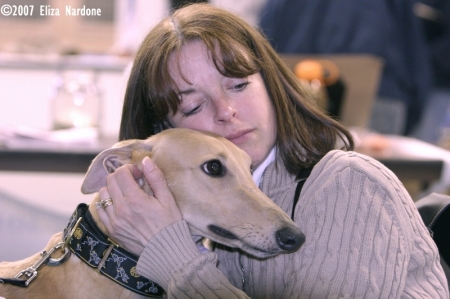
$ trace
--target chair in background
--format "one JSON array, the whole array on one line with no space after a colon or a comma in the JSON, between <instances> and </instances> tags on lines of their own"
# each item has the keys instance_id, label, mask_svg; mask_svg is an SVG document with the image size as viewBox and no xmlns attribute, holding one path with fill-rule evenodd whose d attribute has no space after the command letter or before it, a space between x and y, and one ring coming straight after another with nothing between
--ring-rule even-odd
<instances>
[{"instance_id":1,"label":"chair in background","mask_svg":"<svg viewBox=\"0 0 450 299\"><path fill-rule=\"evenodd\" d=\"M441 264L443 268L450 286L450 266L449 268L450 260L450 196L437 193L432 193L416 202L416 205L423 220L430 232L439 250L441 260Z\"/></svg>"},{"instance_id":2,"label":"chair in background","mask_svg":"<svg viewBox=\"0 0 450 299\"><path fill-rule=\"evenodd\" d=\"M348 127L358 127L367 128L370 122L372 107L377 91L380 80L383 67L383 59L372 55L358 54L341 54L319 55L304 55L280 54L281 57L289 67L294 71L296 65L300 62L307 59L328 60L334 62L339 69L341 78L345 86L345 91L342 106L340 110L339 117L341 123Z\"/></svg>"}]
</instances>

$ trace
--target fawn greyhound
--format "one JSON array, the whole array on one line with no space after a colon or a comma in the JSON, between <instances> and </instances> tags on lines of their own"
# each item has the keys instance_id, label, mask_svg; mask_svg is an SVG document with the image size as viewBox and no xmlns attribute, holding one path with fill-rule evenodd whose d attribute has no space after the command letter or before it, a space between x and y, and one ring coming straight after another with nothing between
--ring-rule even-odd
<instances>
[{"instance_id":1,"label":"fawn greyhound","mask_svg":"<svg viewBox=\"0 0 450 299\"><path fill-rule=\"evenodd\" d=\"M222 244L240 249L257 257L268 257L284 252L297 250L305 240L303 233L284 212L258 189L251 177L251 160L249 156L229 141L217 135L185 129L169 129L147 139L123 141L100 153L93 161L87 172L81 191L86 194L98 192L106 183L106 176L122 165L131 163L142 167L141 160L148 155L163 172L183 217L188 223L193 236L201 236ZM133 272L137 258L108 237L96 211L99 200L98 194L90 205L80 204L77 208L64 231L53 236L43 251L21 261L0 263L0 292L0 296L10 299L92 298L140 298L161 296L164 292L159 286ZM151 190L145 180L140 180L141 187L150 194ZM130 265L124 266L125 262L131 261Z\"/></svg>"}]
</instances>

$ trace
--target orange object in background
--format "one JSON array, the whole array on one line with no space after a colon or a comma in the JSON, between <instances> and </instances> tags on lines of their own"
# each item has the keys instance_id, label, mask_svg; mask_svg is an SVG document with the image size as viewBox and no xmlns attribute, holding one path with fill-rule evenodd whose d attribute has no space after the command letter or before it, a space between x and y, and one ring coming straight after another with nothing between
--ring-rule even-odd
<instances>
[{"instance_id":1,"label":"orange object in background","mask_svg":"<svg viewBox=\"0 0 450 299\"><path fill-rule=\"evenodd\" d=\"M330 86L337 82L340 77L340 73L339 69L336 64L331 61L327 60L319 60L310 59L306 60L303 60L296 64L294 70L295 75L300 79L303 79L311 82L314 80L318 80L324 85Z\"/></svg>"},{"instance_id":2,"label":"orange object in background","mask_svg":"<svg viewBox=\"0 0 450 299\"><path fill-rule=\"evenodd\" d=\"M305 59L297 63L294 68L294 72L296 76L300 81L307 82L313 91L315 89L315 99L319 107L326 111L328 114L336 119L339 119L342 104L345 91L345 85L342 80L339 68L334 62L324 59ZM326 96L322 96L325 92Z\"/></svg>"}]
</instances>

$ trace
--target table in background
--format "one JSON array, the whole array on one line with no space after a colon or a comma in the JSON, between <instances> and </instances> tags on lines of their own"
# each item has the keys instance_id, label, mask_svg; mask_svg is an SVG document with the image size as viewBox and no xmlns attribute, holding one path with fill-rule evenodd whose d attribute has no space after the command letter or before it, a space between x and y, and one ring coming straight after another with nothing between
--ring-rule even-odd
<instances>
[{"instance_id":1,"label":"table in background","mask_svg":"<svg viewBox=\"0 0 450 299\"><path fill-rule=\"evenodd\" d=\"M115 140L110 138L101 140L96 145L84 146L69 146L35 147L31 146L27 147L0 148L0 171L21 171L64 172L85 173L92 161L98 153L114 144ZM428 184L442 180L443 173L446 160L450 163L450 152L425 143L418 140L404 137L391 136L392 144L392 149L386 153L380 154L370 154L375 158L396 174L400 180L417 180L422 182Z\"/></svg>"}]
</instances>

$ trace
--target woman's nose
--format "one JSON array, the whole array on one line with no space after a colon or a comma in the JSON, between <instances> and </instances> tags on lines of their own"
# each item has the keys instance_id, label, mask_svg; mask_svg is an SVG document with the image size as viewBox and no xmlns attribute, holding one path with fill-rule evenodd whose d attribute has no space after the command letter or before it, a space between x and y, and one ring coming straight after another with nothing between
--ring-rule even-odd
<instances>
[{"instance_id":1,"label":"woman's nose","mask_svg":"<svg viewBox=\"0 0 450 299\"><path fill-rule=\"evenodd\" d=\"M215 121L218 123L222 123L231 121L232 119L237 117L237 111L235 107L229 102L224 100L218 100L220 101L216 101L216 106Z\"/></svg>"}]
</instances>

